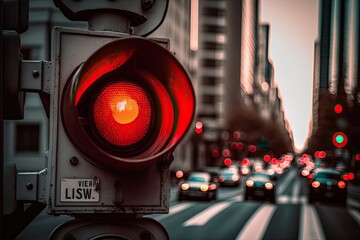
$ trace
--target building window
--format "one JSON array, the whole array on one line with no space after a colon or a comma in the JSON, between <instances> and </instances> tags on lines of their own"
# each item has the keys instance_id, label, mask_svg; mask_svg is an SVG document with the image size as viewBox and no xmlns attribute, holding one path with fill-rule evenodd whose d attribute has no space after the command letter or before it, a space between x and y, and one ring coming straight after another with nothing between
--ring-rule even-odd
<instances>
[{"instance_id":1,"label":"building window","mask_svg":"<svg viewBox=\"0 0 360 240\"><path fill-rule=\"evenodd\" d=\"M203 49L212 50L223 50L225 49L225 45L221 43L215 42L204 42L202 46Z\"/></svg>"},{"instance_id":2,"label":"building window","mask_svg":"<svg viewBox=\"0 0 360 240\"><path fill-rule=\"evenodd\" d=\"M218 96L214 95L212 95L204 94L202 97L202 103L205 104L209 104L214 105L218 100Z\"/></svg>"},{"instance_id":3,"label":"building window","mask_svg":"<svg viewBox=\"0 0 360 240\"><path fill-rule=\"evenodd\" d=\"M215 86L216 84L220 84L221 82L221 78L219 77L207 76L203 76L202 79L202 83L205 85Z\"/></svg>"},{"instance_id":4,"label":"building window","mask_svg":"<svg viewBox=\"0 0 360 240\"><path fill-rule=\"evenodd\" d=\"M207 33L225 33L225 27L217 25L208 24L204 24L206 25L203 25L203 31Z\"/></svg>"},{"instance_id":5,"label":"building window","mask_svg":"<svg viewBox=\"0 0 360 240\"><path fill-rule=\"evenodd\" d=\"M203 15L217 17L224 17L226 16L226 12L225 9L216 8L212 8L208 7L209 8L204 8L203 13Z\"/></svg>"},{"instance_id":6,"label":"building window","mask_svg":"<svg viewBox=\"0 0 360 240\"><path fill-rule=\"evenodd\" d=\"M40 124L36 123L32 123L22 124L22 123L16 125L15 141L15 147L16 153L38 153L40 150Z\"/></svg>"},{"instance_id":7,"label":"building window","mask_svg":"<svg viewBox=\"0 0 360 240\"><path fill-rule=\"evenodd\" d=\"M203 59L202 62L202 66L205 67L217 67L225 65L223 64L225 63L221 60L211 59Z\"/></svg>"}]
</instances>

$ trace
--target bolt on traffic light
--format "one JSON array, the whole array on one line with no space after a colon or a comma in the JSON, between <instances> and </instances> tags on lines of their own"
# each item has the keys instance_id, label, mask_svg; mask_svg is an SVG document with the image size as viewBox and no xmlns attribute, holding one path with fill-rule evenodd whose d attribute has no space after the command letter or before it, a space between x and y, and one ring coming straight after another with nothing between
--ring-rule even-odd
<instances>
[{"instance_id":1,"label":"bolt on traffic light","mask_svg":"<svg viewBox=\"0 0 360 240\"><path fill-rule=\"evenodd\" d=\"M138 37L130 37L124 34L105 32L95 32L57 28L55 31L56 49L53 56L55 79L53 89L50 123L51 127L50 146L51 177L49 211L56 214L107 213L164 213L168 211L169 166L173 160L172 153L189 128L193 118L195 107L195 98L190 78L182 66L166 48L168 41L159 39L157 41Z\"/></svg>"}]
</instances>

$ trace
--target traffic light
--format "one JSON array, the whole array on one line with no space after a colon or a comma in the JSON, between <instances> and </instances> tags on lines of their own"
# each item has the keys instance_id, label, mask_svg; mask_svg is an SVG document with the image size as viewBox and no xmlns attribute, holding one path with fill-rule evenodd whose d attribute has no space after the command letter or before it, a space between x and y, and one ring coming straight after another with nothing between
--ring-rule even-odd
<instances>
[{"instance_id":1,"label":"traffic light","mask_svg":"<svg viewBox=\"0 0 360 240\"><path fill-rule=\"evenodd\" d=\"M195 128L195 133L198 134L202 134L203 132L204 125L203 122L199 121L197 123L196 121Z\"/></svg>"},{"instance_id":2,"label":"traffic light","mask_svg":"<svg viewBox=\"0 0 360 240\"><path fill-rule=\"evenodd\" d=\"M148 39L112 32L98 32L60 28L54 30L54 49L52 57L54 78L52 87L50 117L50 192L48 202L48 212L55 214L117 213L143 214L148 213L167 213L169 208L169 191L170 177L169 166L173 159L172 154L176 146L186 133L192 121L195 108L195 97L190 78L180 63L167 49L169 43L167 39Z\"/></svg>"},{"instance_id":3,"label":"traffic light","mask_svg":"<svg viewBox=\"0 0 360 240\"><path fill-rule=\"evenodd\" d=\"M21 1L2 1L2 12L1 17L2 25L1 32L2 43L0 47L2 47L0 56L2 68L1 73L3 92L2 98L3 106L3 118L9 120L19 120L24 118L24 109L25 95L20 86L22 56L20 52L20 34L24 32L28 29L29 21L29 0L23 0Z\"/></svg>"},{"instance_id":4,"label":"traffic light","mask_svg":"<svg viewBox=\"0 0 360 240\"><path fill-rule=\"evenodd\" d=\"M338 148L342 148L346 146L348 141L347 135L345 133L341 132L335 132L333 135L332 139L334 146Z\"/></svg>"},{"instance_id":5,"label":"traffic light","mask_svg":"<svg viewBox=\"0 0 360 240\"><path fill-rule=\"evenodd\" d=\"M342 113L343 109L343 108L341 104L336 104L334 107L334 111L337 115L338 114Z\"/></svg>"}]
</instances>

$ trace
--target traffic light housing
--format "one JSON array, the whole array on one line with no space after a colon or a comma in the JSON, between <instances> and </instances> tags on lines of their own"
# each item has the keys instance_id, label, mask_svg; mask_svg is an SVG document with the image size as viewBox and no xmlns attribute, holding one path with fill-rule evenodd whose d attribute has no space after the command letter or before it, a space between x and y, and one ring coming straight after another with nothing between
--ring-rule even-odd
<instances>
[{"instance_id":1,"label":"traffic light housing","mask_svg":"<svg viewBox=\"0 0 360 240\"><path fill-rule=\"evenodd\" d=\"M48 205L49 212L55 214L118 213L167 213L169 206L169 181L170 177L169 166L173 159L172 154L176 146L186 133L192 121L195 108L195 98L190 79L182 66L166 48L169 43L167 39L148 39L111 32L98 32L60 28L55 28L52 61L54 65L54 80L52 88L50 119L50 191Z\"/></svg>"}]
</instances>

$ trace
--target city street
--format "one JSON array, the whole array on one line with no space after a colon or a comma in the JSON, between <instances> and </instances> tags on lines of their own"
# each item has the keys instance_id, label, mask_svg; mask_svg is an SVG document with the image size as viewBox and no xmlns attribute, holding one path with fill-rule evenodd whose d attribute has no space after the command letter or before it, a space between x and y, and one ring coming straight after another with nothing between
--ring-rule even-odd
<instances>
[{"instance_id":1,"label":"city street","mask_svg":"<svg viewBox=\"0 0 360 240\"><path fill-rule=\"evenodd\" d=\"M171 240L182 239L298 239L356 239L360 233L360 186L350 186L346 208L332 204L323 203L307 204L306 180L299 176L296 169L290 169L277 183L277 204L258 201L243 201L244 178L243 177L241 187L220 187L217 201L199 201L189 200L177 201L177 187L173 186L171 190L170 209L169 214L155 214L148 216L157 220L165 227ZM17 239L47 239L47 234L58 224L72 218L66 216L54 217L41 214L21 233Z\"/></svg>"}]
</instances>

